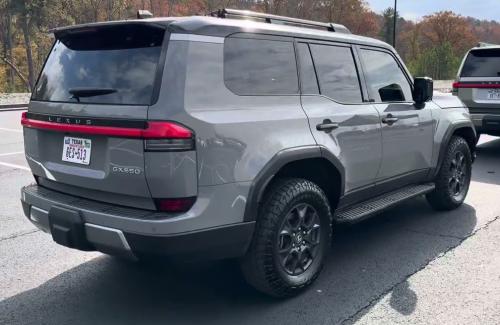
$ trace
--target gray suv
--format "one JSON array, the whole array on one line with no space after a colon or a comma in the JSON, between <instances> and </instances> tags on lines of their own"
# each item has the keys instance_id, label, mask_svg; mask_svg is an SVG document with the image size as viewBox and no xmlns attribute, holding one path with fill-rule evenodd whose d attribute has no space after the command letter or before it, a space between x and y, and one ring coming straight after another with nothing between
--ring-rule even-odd
<instances>
[{"instance_id":1,"label":"gray suv","mask_svg":"<svg viewBox=\"0 0 500 325\"><path fill-rule=\"evenodd\" d=\"M478 134L488 134L496 136L500 136L500 46L497 45L481 44L479 46L472 49L465 55L457 76L456 81L453 85L453 93L459 97L469 109Z\"/></svg>"},{"instance_id":2,"label":"gray suv","mask_svg":"<svg viewBox=\"0 0 500 325\"><path fill-rule=\"evenodd\" d=\"M432 79L422 78L413 79L394 49L379 40L352 35L344 26L234 10L220 10L211 17L156 18L88 24L54 29L55 42L33 92L28 111L23 116L26 157L37 183L22 188L22 204L27 218L61 245L82 250L98 250L108 254L135 259L164 255L181 260L239 258L245 279L259 290L279 297L296 294L316 279L328 255L334 225L359 221L413 197L426 195L431 206L442 211L460 207L469 188L476 136L468 111L459 99L450 95L432 96Z\"/></svg>"}]
</instances>

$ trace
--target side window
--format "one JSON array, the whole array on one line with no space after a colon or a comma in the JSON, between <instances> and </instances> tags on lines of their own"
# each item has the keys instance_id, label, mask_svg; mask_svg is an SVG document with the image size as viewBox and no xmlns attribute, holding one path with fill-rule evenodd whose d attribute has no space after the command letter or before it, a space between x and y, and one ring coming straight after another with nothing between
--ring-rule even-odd
<instances>
[{"instance_id":1,"label":"side window","mask_svg":"<svg viewBox=\"0 0 500 325\"><path fill-rule=\"evenodd\" d=\"M358 103L362 102L362 98L360 85L357 70L351 48L338 46L311 44L310 47L319 82L320 92L324 95L341 102L348 103Z\"/></svg>"},{"instance_id":2,"label":"side window","mask_svg":"<svg viewBox=\"0 0 500 325\"><path fill-rule=\"evenodd\" d=\"M300 72L301 88L302 94L319 94L318 84L314 67L311 56L310 50L308 45L304 43L298 43L298 55L300 63Z\"/></svg>"},{"instance_id":3,"label":"side window","mask_svg":"<svg viewBox=\"0 0 500 325\"><path fill-rule=\"evenodd\" d=\"M393 102L412 101L412 93L410 84L392 55L382 51L362 49L361 52L361 57L364 64L367 84L371 95L376 102Z\"/></svg>"},{"instance_id":4,"label":"side window","mask_svg":"<svg viewBox=\"0 0 500 325\"><path fill-rule=\"evenodd\" d=\"M226 38L224 48L224 79L227 87L236 94L241 95L263 95L298 94L298 79L294 48L292 42L267 40L261 39L237 38Z\"/></svg>"}]
</instances>

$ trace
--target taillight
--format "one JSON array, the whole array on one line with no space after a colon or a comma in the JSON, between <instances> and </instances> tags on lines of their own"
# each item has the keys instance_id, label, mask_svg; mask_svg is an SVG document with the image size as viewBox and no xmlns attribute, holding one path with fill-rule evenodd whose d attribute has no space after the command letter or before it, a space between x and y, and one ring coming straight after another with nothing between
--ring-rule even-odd
<instances>
[{"instance_id":1,"label":"taillight","mask_svg":"<svg viewBox=\"0 0 500 325\"><path fill-rule=\"evenodd\" d=\"M196 197L188 197L186 198L173 198L159 199L155 199L156 206L158 211L167 212L186 212L192 207L196 200Z\"/></svg>"},{"instance_id":2,"label":"taillight","mask_svg":"<svg viewBox=\"0 0 500 325\"><path fill-rule=\"evenodd\" d=\"M21 117L21 125L24 125L26 123L27 117L27 112L22 112Z\"/></svg>"},{"instance_id":3,"label":"taillight","mask_svg":"<svg viewBox=\"0 0 500 325\"><path fill-rule=\"evenodd\" d=\"M147 127L142 133L142 137L146 139L192 139L193 135L192 131L183 126L180 125L173 122L158 122L154 121L152 122L147 122Z\"/></svg>"},{"instance_id":4,"label":"taillight","mask_svg":"<svg viewBox=\"0 0 500 325\"><path fill-rule=\"evenodd\" d=\"M150 133L145 141L145 151L185 151L194 150L195 144L194 135L192 131L178 124L171 122L148 122L148 129Z\"/></svg>"},{"instance_id":5,"label":"taillight","mask_svg":"<svg viewBox=\"0 0 500 325\"><path fill-rule=\"evenodd\" d=\"M26 112L22 113L21 123L24 127L29 128L41 129L51 131L84 134L101 135L106 136L145 139L145 151L180 151L193 150L195 145L194 134L191 130L177 123L168 121L152 121L144 122L143 127L116 126L106 125L93 125L91 119L87 120L88 124L77 124L71 121L75 120L82 121L78 118L71 118L55 117L53 122L49 117L44 120L30 117Z\"/></svg>"},{"instance_id":6,"label":"taillight","mask_svg":"<svg viewBox=\"0 0 500 325\"><path fill-rule=\"evenodd\" d=\"M454 82L452 85L453 89L466 88L476 88L489 89L500 88L500 83L472 83L458 82Z\"/></svg>"}]
</instances>

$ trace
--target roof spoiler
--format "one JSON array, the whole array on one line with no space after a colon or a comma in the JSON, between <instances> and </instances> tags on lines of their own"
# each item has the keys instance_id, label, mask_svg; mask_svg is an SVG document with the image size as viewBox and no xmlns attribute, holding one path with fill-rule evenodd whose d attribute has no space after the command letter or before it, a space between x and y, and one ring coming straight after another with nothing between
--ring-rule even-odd
<instances>
[{"instance_id":1,"label":"roof spoiler","mask_svg":"<svg viewBox=\"0 0 500 325\"><path fill-rule=\"evenodd\" d=\"M137 10L137 19L141 19L152 18L153 16L153 15L150 11L146 10Z\"/></svg>"},{"instance_id":2,"label":"roof spoiler","mask_svg":"<svg viewBox=\"0 0 500 325\"><path fill-rule=\"evenodd\" d=\"M151 21L139 19L140 20L128 20L103 22L89 23L76 25L72 25L50 29L48 32L53 34L58 39L66 35L76 34L80 33L96 31L101 28L111 27L115 26L134 25L138 25L149 26L155 28L166 29L165 25Z\"/></svg>"},{"instance_id":3,"label":"roof spoiler","mask_svg":"<svg viewBox=\"0 0 500 325\"><path fill-rule=\"evenodd\" d=\"M477 45L477 47L481 48L484 47L489 47L500 46L499 44L488 43L484 42L479 42Z\"/></svg>"},{"instance_id":4,"label":"roof spoiler","mask_svg":"<svg viewBox=\"0 0 500 325\"><path fill-rule=\"evenodd\" d=\"M250 19L272 24L290 25L300 27L319 29L324 29L331 32L336 32L348 34L351 34L350 30L343 25L331 23L327 23L308 20L275 15L245 10L225 9L219 9L208 14L208 16L223 18Z\"/></svg>"}]
</instances>

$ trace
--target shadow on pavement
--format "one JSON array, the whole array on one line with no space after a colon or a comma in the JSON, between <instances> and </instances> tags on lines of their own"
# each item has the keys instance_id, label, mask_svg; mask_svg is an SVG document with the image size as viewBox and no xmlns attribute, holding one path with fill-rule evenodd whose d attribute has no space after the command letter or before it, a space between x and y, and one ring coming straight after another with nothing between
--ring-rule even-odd
<instances>
[{"instance_id":1,"label":"shadow on pavement","mask_svg":"<svg viewBox=\"0 0 500 325\"><path fill-rule=\"evenodd\" d=\"M500 185L500 138L493 138L495 139L478 145L476 153L477 153L477 157L473 167L472 181L497 185Z\"/></svg>"},{"instance_id":2,"label":"shadow on pavement","mask_svg":"<svg viewBox=\"0 0 500 325\"><path fill-rule=\"evenodd\" d=\"M413 313L416 307L417 303L417 295L410 287L408 281L404 281L404 282L397 285L393 290L391 294L390 302L390 306L401 314L404 315L409 315Z\"/></svg>"},{"instance_id":3,"label":"shadow on pavement","mask_svg":"<svg viewBox=\"0 0 500 325\"><path fill-rule=\"evenodd\" d=\"M157 324L214 323L219 324L294 323L337 323L361 311L355 318L365 311L372 301L376 301L396 285L391 298L391 307L405 315L412 313L417 304L418 292L413 292L406 281L407 277L420 269L439 255L456 246L473 231L476 221L475 210L468 204L453 212L439 213L432 211L424 199L416 199L384 213L380 216L357 225L338 227L334 241L331 255L320 277L313 287L297 297L282 301L269 298L255 292L243 282L235 262L218 262L203 264L176 266L169 264L143 265L124 262L104 256L80 265L57 276L37 287L6 299L0 302L0 323L11 324L138 324Z\"/></svg>"}]
</instances>

